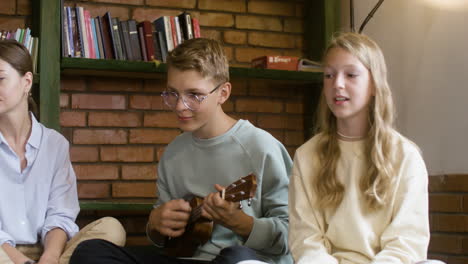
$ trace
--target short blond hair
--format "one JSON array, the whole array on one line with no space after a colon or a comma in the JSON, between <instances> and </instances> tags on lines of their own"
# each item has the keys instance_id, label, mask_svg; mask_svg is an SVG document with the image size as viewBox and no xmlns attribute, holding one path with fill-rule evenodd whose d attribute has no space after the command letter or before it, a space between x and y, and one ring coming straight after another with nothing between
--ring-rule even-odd
<instances>
[{"instance_id":1,"label":"short blond hair","mask_svg":"<svg viewBox=\"0 0 468 264\"><path fill-rule=\"evenodd\" d=\"M200 73L205 78L211 78L219 83L229 81L229 63L222 46L217 40L202 38L196 38L185 41L169 53L167 60L168 68L173 67L179 70L194 70Z\"/></svg>"}]
</instances>

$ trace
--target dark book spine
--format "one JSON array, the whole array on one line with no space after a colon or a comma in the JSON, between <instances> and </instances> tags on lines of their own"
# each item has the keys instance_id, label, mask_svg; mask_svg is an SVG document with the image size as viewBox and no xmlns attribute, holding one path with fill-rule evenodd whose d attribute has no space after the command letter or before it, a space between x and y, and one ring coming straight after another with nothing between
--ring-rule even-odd
<instances>
[{"instance_id":1,"label":"dark book spine","mask_svg":"<svg viewBox=\"0 0 468 264\"><path fill-rule=\"evenodd\" d=\"M183 35L184 40L188 40L193 38L193 34L192 25L191 15L188 13L184 12L178 16Z\"/></svg>"},{"instance_id":2,"label":"dark book spine","mask_svg":"<svg viewBox=\"0 0 468 264\"><path fill-rule=\"evenodd\" d=\"M112 30L114 38L113 40L115 47L117 55L116 58L119 60L124 60L122 45L120 34L119 23L120 25L119 20L118 18L112 18Z\"/></svg>"},{"instance_id":3,"label":"dark book spine","mask_svg":"<svg viewBox=\"0 0 468 264\"><path fill-rule=\"evenodd\" d=\"M137 29L136 22L135 20L128 20L128 31L130 40L130 44L132 52L133 58L135 60L141 61L142 60L140 43Z\"/></svg>"},{"instance_id":4,"label":"dark book spine","mask_svg":"<svg viewBox=\"0 0 468 264\"><path fill-rule=\"evenodd\" d=\"M144 61L148 61L148 58L146 48L144 32L143 28L143 24L141 23L139 24L138 25L138 32L139 40L141 48L141 54Z\"/></svg>"},{"instance_id":5,"label":"dark book spine","mask_svg":"<svg viewBox=\"0 0 468 264\"><path fill-rule=\"evenodd\" d=\"M155 29L153 24L152 38L153 40L154 58L157 60L162 61L161 51L159 42L158 33Z\"/></svg>"},{"instance_id":6,"label":"dark book spine","mask_svg":"<svg viewBox=\"0 0 468 264\"><path fill-rule=\"evenodd\" d=\"M111 21L111 17L109 12L108 12L102 17L101 22L101 26L102 36L104 51L106 58L107 59L112 59L116 58L116 51L113 39L113 34Z\"/></svg>"},{"instance_id":7,"label":"dark book spine","mask_svg":"<svg viewBox=\"0 0 468 264\"><path fill-rule=\"evenodd\" d=\"M62 53L62 57L69 57L70 55L70 48L68 36L68 22L67 18L66 7L64 6L62 11L61 14L62 25L61 28L61 35Z\"/></svg>"},{"instance_id":8,"label":"dark book spine","mask_svg":"<svg viewBox=\"0 0 468 264\"><path fill-rule=\"evenodd\" d=\"M147 55L148 61L150 61L154 59L154 50L152 32L152 26L150 22L148 21L143 21L143 29L145 41Z\"/></svg>"},{"instance_id":9,"label":"dark book spine","mask_svg":"<svg viewBox=\"0 0 468 264\"><path fill-rule=\"evenodd\" d=\"M157 30L157 35L159 44L161 51L161 57L163 62L166 62L167 60L168 51L167 48L164 37L163 36L162 32L158 31Z\"/></svg>"},{"instance_id":10,"label":"dark book spine","mask_svg":"<svg viewBox=\"0 0 468 264\"><path fill-rule=\"evenodd\" d=\"M79 16L78 7L75 8L73 8L72 13L72 17L74 21L73 25L75 25L73 35L74 33L74 42L76 49L76 57L80 57L85 58L84 49L82 36Z\"/></svg>"},{"instance_id":11,"label":"dark book spine","mask_svg":"<svg viewBox=\"0 0 468 264\"><path fill-rule=\"evenodd\" d=\"M73 22L71 11L71 7L66 7L67 20L68 32L68 38L70 51L70 55L71 57L75 57L75 50L73 38Z\"/></svg>"},{"instance_id":12,"label":"dark book spine","mask_svg":"<svg viewBox=\"0 0 468 264\"><path fill-rule=\"evenodd\" d=\"M105 59L105 57L103 45L101 29L101 20L99 16L95 18L94 19L95 29L97 44L98 49L99 53L99 58L101 59Z\"/></svg>"},{"instance_id":13,"label":"dark book spine","mask_svg":"<svg viewBox=\"0 0 468 264\"><path fill-rule=\"evenodd\" d=\"M120 23L121 27L121 31L125 48L125 53L127 60L132 60L132 61L136 60L133 55L132 47L131 45L129 32L128 21L121 21Z\"/></svg>"}]
</instances>

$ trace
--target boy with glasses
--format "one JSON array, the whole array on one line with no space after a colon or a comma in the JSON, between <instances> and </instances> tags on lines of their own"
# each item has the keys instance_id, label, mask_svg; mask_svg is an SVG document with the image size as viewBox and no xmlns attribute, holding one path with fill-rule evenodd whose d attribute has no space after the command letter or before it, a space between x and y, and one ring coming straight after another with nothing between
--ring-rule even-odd
<instances>
[{"instance_id":1,"label":"boy with glasses","mask_svg":"<svg viewBox=\"0 0 468 264\"><path fill-rule=\"evenodd\" d=\"M288 214L288 174L292 166L292 162L284 146L268 133L254 126L246 120L235 120L223 112L222 105L229 98L231 90L228 62L221 45L215 40L198 38L186 41L173 50L168 57L167 89L161 94L165 104L175 113L180 129L185 132L168 145L158 165L158 200L150 214L147 227L148 237L159 247L164 248L168 240L182 236L188 227L193 209L185 198L189 196L205 197L198 211L202 218L212 220L214 224L211 236L206 243L200 245L190 259L165 256L159 253L133 254L124 249L116 247L104 241L95 240L80 245L72 259L77 263L234 263L244 260L262 260L271 263L292 263L287 246ZM255 174L257 187L250 206L247 201L235 202L224 200L224 190L229 184L251 173Z\"/></svg>"}]
</instances>

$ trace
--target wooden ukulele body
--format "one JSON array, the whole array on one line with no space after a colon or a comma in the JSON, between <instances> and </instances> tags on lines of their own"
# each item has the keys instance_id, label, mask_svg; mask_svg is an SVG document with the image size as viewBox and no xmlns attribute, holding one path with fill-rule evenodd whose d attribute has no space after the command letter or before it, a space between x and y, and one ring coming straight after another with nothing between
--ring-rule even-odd
<instances>
[{"instance_id":1,"label":"wooden ukulele body","mask_svg":"<svg viewBox=\"0 0 468 264\"><path fill-rule=\"evenodd\" d=\"M165 251L167 255L177 257L192 257L197 248L201 245L205 244L210 238L212 233L213 227L213 221L202 217L200 217L196 222L190 223L186 226L186 230L182 236L175 238L167 238L165 245ZM193 210L200 207L203 202L203 198L195 197L190 200L190 205Z\"/></svg>"}]
</instances>

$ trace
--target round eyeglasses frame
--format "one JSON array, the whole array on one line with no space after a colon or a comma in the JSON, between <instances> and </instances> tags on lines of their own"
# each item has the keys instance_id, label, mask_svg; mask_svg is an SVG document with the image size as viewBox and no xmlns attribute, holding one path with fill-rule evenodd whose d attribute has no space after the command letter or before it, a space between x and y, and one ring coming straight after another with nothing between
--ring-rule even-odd
<instances>
[{"instance_id":1,"label":"round eyeglasses frame","mask_svg":"<svg viewBox=\"0 0 468 264\"><path fill-rule=\"evenodd\" d=\"M197 107L191 106L190 107L187 101L187 95L183 95L181 96L176 92L163 91L161 94L162 97L164 102L169 108L173 109L176 107L179 100L181 97L183 105L188 109L192 111L196 111L199 109L201 102L203 102L208 96L214 92L226 82L223 82L219 84L207 94L205 95L193 95L193 96L196 100L199 103L195 106ZM175 96L176 100L174 104L171 104L169 98L171 96Z\"/></svg>"}]
</instances>

